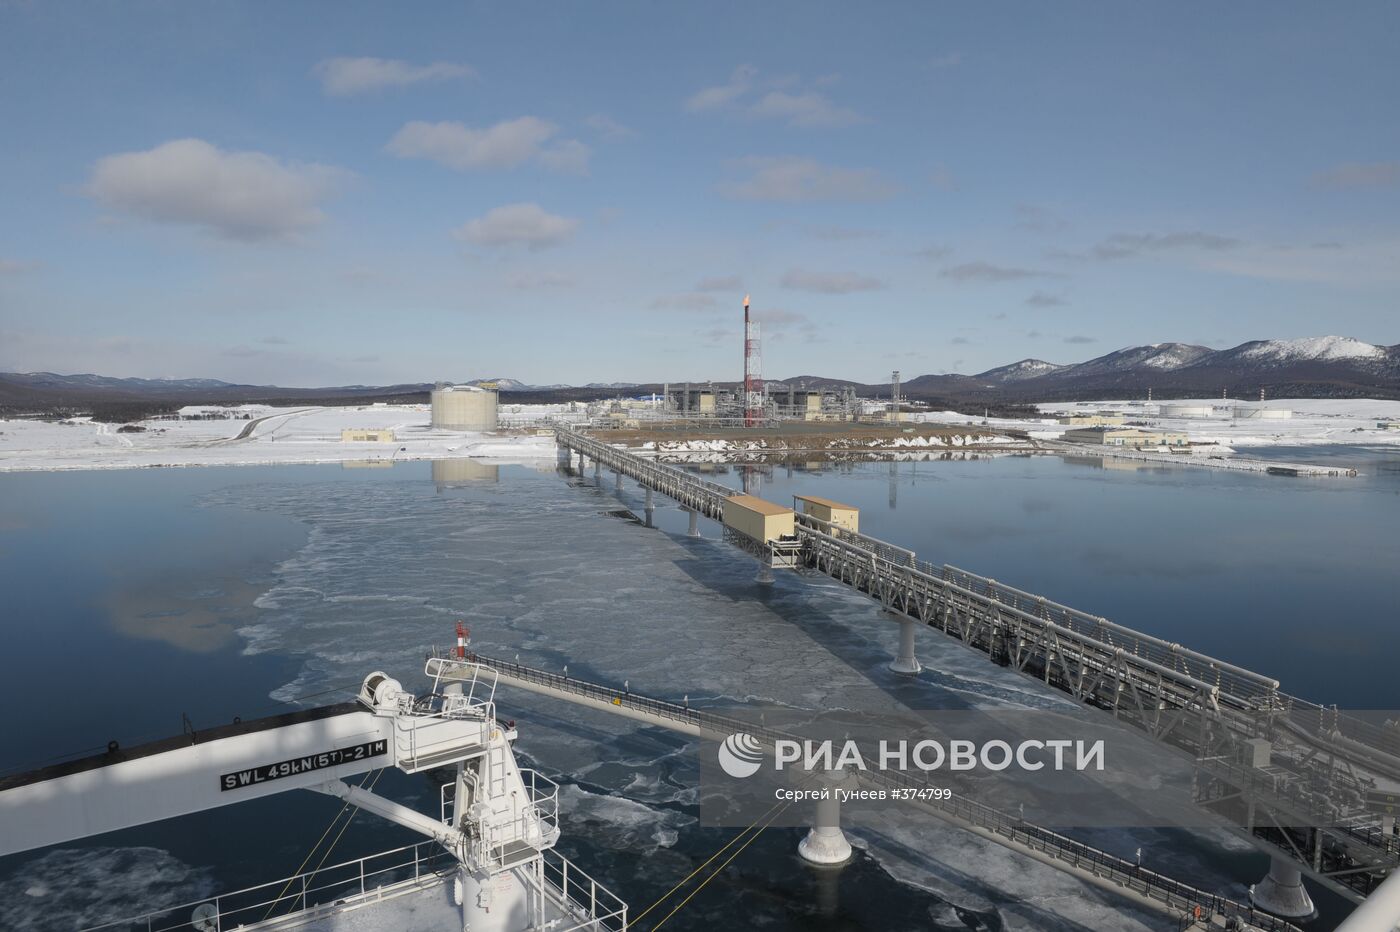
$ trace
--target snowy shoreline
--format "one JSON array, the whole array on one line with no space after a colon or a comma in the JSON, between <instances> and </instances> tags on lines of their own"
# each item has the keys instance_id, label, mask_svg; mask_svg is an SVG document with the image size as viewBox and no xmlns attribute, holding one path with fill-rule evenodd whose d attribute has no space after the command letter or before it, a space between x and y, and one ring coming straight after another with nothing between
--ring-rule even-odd
<instances>
[{"instance_id":1,"label":"snowy shoreline","mask_svg":"<svg viewBox=\"0 0 1400 932\"><path fill-rule=\"evenodd\" d=\"M399 462L464 458L533 463L554 457L553 437L524 433L446 431L430 427L427 405L389 405L277 408L257 404L232 407L194 406L181 410L182 418L154 418L131 425L141 430L127 430L81 417L64 421L0 420L0 472L66 471L207 466L350 464L373 466ZM392 441L343 441L343 430L391 431Z\"/></svg>"},{"instance_id":2,"label":"snowy shoreline","mask_svg":"<svg viewBox=\"0 0 1400 932\"><path fill-rule=\"evenodd\" d=\"M664 459L713 461L777 456L826 455L891 456L981 451L1100 455L1206 467L1263 470L1247 453L1249 447L1298 447L1300 452L1313 445L1394 445L1400 450L1400 429L1380 425L1400 424L1400 401L1361 399L1278 399L1263 406L1286 409L1291 417L1263 419L1233 416L1250 405L1240 403L1228 413L1221 403L1163 400L1157 402L1127 401L1047 403L1038 406L1044 418L975 420L954 411L906 413L909 422L968 428L949 437L902 436L877 440L862 438L806 450L797 436L779 441L724 438L681 440L655 439L636 444L635 452ZM155 418L120 427L81 417L60 422L18 419L0 420L0 473L201 466L350 464L372 466L411 461L469 458L537 464L555 457L554 438L539 431L457 432L431 428L428 405L373 405L340 407L190 406L177 418ZM1086 445L1070 447L1058 442L1066 427L1058 423L1058 416L1116 410L1130 423L1187 434L1198 450L1192 455L1160 456ZM392 442L346 441L343 430L389 430ZM514 413L529 418L558 412L547 406L517 406ZM1180 405L1212 412L1205 416L1163 416ZM1028 436L1031 442L1022 446L1015 437Z\"/></svg>"}]
</instances>

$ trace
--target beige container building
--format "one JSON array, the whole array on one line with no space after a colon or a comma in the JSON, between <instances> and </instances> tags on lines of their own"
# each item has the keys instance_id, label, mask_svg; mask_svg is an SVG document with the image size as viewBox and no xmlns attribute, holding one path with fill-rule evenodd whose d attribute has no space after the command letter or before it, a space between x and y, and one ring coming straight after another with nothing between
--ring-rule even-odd
<instances>
[{"instance_id":1,"label":"beige container building","mask_svg":"<svg viewBox=\"0 0 1400 932\"><path fill-rule=\"evenodd\" d=\"M1062 437L1066 441L1091 445L1115 446L1132 448L1165 446L1170 447L1187 447L1189 443L1188 436L1183 433L1156 431L1149 431L1128 427L1085 427L1066 431Z\"/></svg>"},{"instance_id":2,"label":"beige container building","mask_svg":"<svg viewBox=\"0 0 1400 932\"><path fill-rule=\"evenodd\" d=\"M716 409L716 401L714 393L708 390L704 390L698 393L698 404L697 406L698 414L702 416L714 416Z\"/></svg>"},{"instance_id":3,"label":"beige container building","mask_svg":"<svg viewBox=\"0 0 1400 932\"><path fill-rule=\"evenodd\" d=\"M473 386L440 386L431 392L431 427L440 429L470 431L496 430L498 424L498 393L493 389L486 389Z\"/></svg>"},{"instance_id":4,"label":"beige container building","mask_svg":"<svg viewBox=\"0 0 1400 932\"><path fill-rule=\"evenodd\" d=\"M390 443L395 442L396 438L393 430L385 428L346 428L341 430L341 442L379 442Z\"/></svg>"},{"instance_id":5,"label":"beige container building","mask_svg":"<svg viewBox=\"0 0 1400 932\"><path fill-rule=\"evenodd\" d=\"M794 495L795 508L797 502L801 502L804 513L838 528L844 529L854 533L859 533L859 510L855 507L817 496Z\"/></svg>"},{"instance_id":6,"label":"beige container building","mask_svg":"<svg viewBox=\"0 0 1400 932\"><path fill-rule=\"evenodd\" d=\"M757 541L769 542L785 536L792 537L795 533L795 513L789 509L752 495L737 495L727 499L722 522L727 527Z\"/></svg>"},{"instance_id":7,"label":"beige container building","mask_svg":"<svg viewBox=\"0 0 1400 932\"><path fill-rule=\"evenodd\" d=\"M822 396L820 392L807 392L805 399L805 407L802 414L803 420L810 421L823 420L822 401Z\"/></svg>"}]
</instances>

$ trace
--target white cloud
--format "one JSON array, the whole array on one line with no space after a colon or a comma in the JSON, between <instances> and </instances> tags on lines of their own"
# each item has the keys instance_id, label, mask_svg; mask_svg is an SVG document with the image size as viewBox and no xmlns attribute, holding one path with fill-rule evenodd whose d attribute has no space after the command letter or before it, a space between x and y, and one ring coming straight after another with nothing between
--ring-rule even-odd
<instances>
[{"instance_id":1,"label":"white cloud","mask_svg":"<svg viewBox=\"0 0 1400 932\"><path fill-rule=\"evenodd\" d=\"M1380 240L1347 244L1323 243L1300 247L1249 245L1227 252L1201 254L1199 264L1208 269L1246 277L1282 281L1325 283L1354 287L1360 284L1392 284L1400 281L1400 240Z\"/></svg>"},{"instance_id":2,"label":"white cloud","mask_svg":"<svg viewBox=\"0 0 1400 932\"><path fill-rule=\"evenodd\" d=\"M853 110L837 106L823 95L815 92L795 94L775 90L766 94L751 106L747 112L757 117L785 120L789 126L808 128L837 128L866 122L864 118Z\"/></svg>"},{"instance_id":3,"label":"white cloud","mask_svg":"<svg viewBox=\"0 0 1400 932\"><path fill-rule=\"evenodd\" d=\"M685 106L687 110L696 111L714 110L726 106L749 91L757 74L757 69L750 65L741 65L735 68L726 84L703 89L687 99Z\"/></svg>"},{"instance_id":4,"label":"white cloud","mask_svg":"<svg viewBox=\"0 0 1400 932\"><path fill-rule=\"evenodd\" d=\"M325 217L317 205L330 194L334 182L347 173L326 166L286 163L260 152L227 152L201 139L180 139L144 151L116 154L99 159L85 191L109 210L156 222L195 225L232 240L253 241L282 237L318 226Z\"/></svg>"},{"instance_id":5,"label":"white cloud","mask_svg":"<svg viewBox=\"0 0 1400 932\"><path fill-rule=\"evenodd\" d=\"M1035 307L1051 307L1062 306L1067 303L1062 297L1049 293L1043 291L1037 290L1028 297L1025 302L1027 305Z\"/></svg>"},{"instance_id":6,"label":"white cloud","mask_svg":"<svg viewBox=\"0 0 1400 932\"><path fill-rule=\"evenodd\" d=\"M929 181L934 187L944 191L954 190L957 186L957 182L951 171L946 165L939 163L930 168Z\"/></svg>"},{"instance_id":7,"label":"white cloud","mask_svg":"<svg viewBox=\"0 0 1400 932\"><path fill-rule=\"evenodd\" d=\"M428 159L457 170L470 170L512 168L532 159L552 170L573 173L587 173L588 147L576 140L554 140L559 128L547 121L531 116L524 116L482 129L470 128L459 122L447 121L435 123L416 121L405 124L388 143L388 150L399 157Z\"/></svg>"},{"instance_id":8,"label":"white cloud","mask_svg":"<svg viewBox=\"0 0 1400 932\"><path fill-rule=\"evenodd\" d=\"M778 326L789 324L800 324L808 321L808 316L800 312L779 308L772 308L753 312L753 316L763 323Z\"/></svg>"},{"instance_id":9,"label":"white cloud","mask_svg":"<svg viewBox=\"0 0 1400 932\"><path fill-rule=\"evenodd\" d=\"M554 171L565 174L572 174L585 176L589 174L589 160L592 149L580 141L571 139L562 141L550 148L541 151L538 157L541 164Z\"/></svg>"},{"instance_id":10,"label":"white cloud","mask_svg":"<svg viewBox=\"0 0 1400 932\"><path fill-rule=\"evenodd\" d=\"M801 90L798 76L772 77L759 81L757 69L750 65L741 65L733 71L727 83L703 89L686 100L685 107L692 112L721 111L739 112L751 118L778 120L792 127L809 128L838 128L866 122L865 118L853 110L835 104L823 94L813 90ZM835 76L827 76L814 82L813 86L825 86L835 83Z\"/></svg>"},{"instance_id":11,"label":"white cloud","mask_svg":"<svg viewBox=\"0 0 1400 932\"><path fill-rule=\"evenodd\" d=\"M1015 211L1018 218L1016 226L1020 229L1038 233L1054 233L1061 232L1069 227L1068 222L1055 211L1047 207L1039 205L1022 203L1016 206Z\"/></svg>"},{"instance_id":12,"label":"white cloud","mask_svg":"<svg viewBox=\"0 0 1400 932\"><path fill-rule=\"evenodd\" d=\"M702 278L697 284L694 290L704 292L731 291L742 290L743 284L741 277L737 275L713 276Z\"/></svg>"},{"instance_id":13,"label":"white cloud","mask_svg":"<svg viewBox=\"0 0 1400 932\"><path fill-rule=\"evenodd\" d=\"M1400 160L1368 163L1343 163L1313 177L1314 184L1322 187L1342 189L1349 188L1387 187L1400 185Z\"/></svg>"},{"instance_id":14,"label":"white cloud","mask_svg":"<svg viewBox=\"0 0 1400 932\"><path fill-rule=\"evenodd\" d=\"M1093 248L1092 254L1095 258L1109 260L1131 257L1142 253L1178 250L1198 250L1217 251L1231 249L1241 244L1238 239L1200 231L1161 233L1114 233Z\"/></svg>"},{"instance_id":15,"label":"white cloud","mask_svg":"<svg viewBox=\"0 0 1400 932\"><path fill-rule=\"evenodd\" d=\"M884 283L875 278L854 274L816 272L800 269L791 269L784 274L782 281L784 287L797 290L828 294L844 294L862 291L878 290L884 287Z\"/></svg>"},{"instance_id":16,"label":"white cloud","mask_svg":"<svg viewBox=\"0 0 1400 932\"><path fill-rule=\"evenodd\" d=\"M38 267L38 263L33 261L9 259L0 256L0 275L5 275L18 274L30 271Z\"/></svg>"},{"instance_id":17,"label":"white cloud","mask_svg":"<svg viewBox=\"0 0 1400 932\"><path fill-rule=\"evenodd\" d=\"M419 66L400 60L365 57L337 57L323 60L314 67L313 73L320 79L325 93L336 96L345 96L388 88L401 87L424 82L447 80L474 76L475 72L470 67L460 64L440 62Z\"/></svg>"},{"instance_id":18,"label":"white cloud","mask_svg":"<svg viewBox=\"0 0 1400 932\"><path fill-rule=\"evenodd\" d=\"M658 296L650 304L651 309L662 310L702 311L711 309L716 306L716 301L711 295L697 292Z\"/></svg>"},{"instance_id":19,"label":"white cloud","mask_svg":"<svg viewBox=\"0 0 1400 932\"><path fill-rule=\"evenodd\" d=\"M945 268L940 271L939 276L961 282L1002 282L1047 276L1049 274L1038 270L994 265L981 260L977 260Z\"/></svg>"},{"instance_id":20,"label":"white cloud","mask_svg":"<svg viewBox=\"0 0 1400 932\"><path fill-rule=\"evenodd\" d=\"M593 114L584 119L584 123L603 138L611 140L620 140L633 137L637 135L636 131L604 114Z\"/></svg>"},{"instance_id":21,"label":"white cloud","mask_svg":"<svg viewBox=\"0 0 1400 932\"><path fill-rule=\"evenodd\" d=\"M513 274L507 278L507 284L514 289L526 291L539 290L547 290L571 287L574 283L572 279L565 275L553 272L543 271L538 272L522 271Z\"/></svg>"},{"instance_id":22,"label":"white cloud","mask_svg":"<svg viewBox=\"0 0 1400 932\"><path fill-rule=\"evenodd\" d=\"M579 220L548 213L536 203L517 203L496 208L479 218L471 220L457 231L458 236L476 245L490 247L523 246L533 251L560 244L571 237L579 225Z\"/></svg>"},{"instance_id":23,"label":"white cloud","mask_svg":"<svg viewBox=\"0 0 1400 932\"><path fill-rule=\"evenodd\" d=\"M815 238L833 241L845 241L882 238L885 234L882 230L834 225L817 225L806 228L806 232Z\"/></svg>"},{"instance_id":24,"label":"white cloud","mask_svg":"<svg viewBox=\"0 0 1400 932\"><path fill-rule=\"evenodd\" d=\"M885 199L893 195L897 188L873 170L848 169L825 165L810 159L795 157L751 157L730 162L731 167L752 172L746 179L721 183L718 188L721 194L732 199L793 202L814 201L871 201Z\"/></svg>"}]
</instances>

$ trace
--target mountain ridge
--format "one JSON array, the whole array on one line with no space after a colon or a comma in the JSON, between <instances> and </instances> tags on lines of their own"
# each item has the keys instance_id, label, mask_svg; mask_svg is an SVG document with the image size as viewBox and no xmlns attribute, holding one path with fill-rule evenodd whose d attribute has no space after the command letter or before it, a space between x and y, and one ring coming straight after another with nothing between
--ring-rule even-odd
<instances>
[{"instance_id":1,"label":"mountain ridge","mask_svg":"<svg viewBox=\"0 0 1400 932\"><path fill-rule=\"evenodd\" d=\"M921 375L902 381L902 393L909 398L999 399L1019 401L1141 397L1151 390L1159 396L1214 396L1221 392L1251 393L1264 389L1272 394L1305 397L1366 396L1400 398L1400 345L1371 344L1351 337L1330 335L1290 340L1255 340L1217 351L1197 344L1167 342L1122 348L1082 362L1064 364L1029 358L969 375L954 373ZM50 372L0 373L0 405L159 401L170 404L257 401L344 403L387 398L424 400L433 383L407 383L385 386L362 385L303 388L240 384L216 379L153 379L108 377L89 373L62 375ZM496 383L507 395L558 394L577 400L630 390L640 394L660 391L661 383L595 382L580 386L558 384L538 386L505 377L472 380L463 384ZM814 374L769 381L781 392L791 385L812 389L854 388L867 394L889 394L890 383L864 383ZM691 382L693 389L705 384L730 388L734 381Z\"/></svg>"}]
</instances>

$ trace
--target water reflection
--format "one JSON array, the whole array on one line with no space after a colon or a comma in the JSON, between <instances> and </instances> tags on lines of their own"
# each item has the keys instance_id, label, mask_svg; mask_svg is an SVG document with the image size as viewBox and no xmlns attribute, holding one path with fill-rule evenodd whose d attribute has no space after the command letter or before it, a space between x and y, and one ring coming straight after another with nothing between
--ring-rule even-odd
<instances>
[{"instance_id":1,"label":"water reflection","mask_svg":"<svg viewBox=\"0 0 1400 932\"><path fill-rule=\"evenodd\" d=\"M449 488L460 487L484 483L499 483L499 466L464 458L434 460L431 464L431 477L439 492Z\"/></svg>"},{"instance_id":2,"label":"water reflection","mask_svg":"<svg viewBox=\"0 0 1400 932\"><path fill-rule=\"evenodd\" d=\"M200 588L165 589L155 586L117 589L108 594L105 601L110 623L115 630L128 637L162 641L182 650L198 653L211 653L234 643L238 629L250 623L256 616L255 601L265 589L265 584L254 584L240 578L212 578L193 583Z\"/></svg>"}]
</instances>

